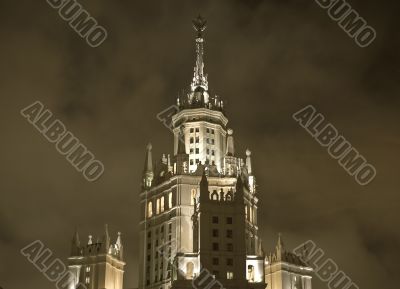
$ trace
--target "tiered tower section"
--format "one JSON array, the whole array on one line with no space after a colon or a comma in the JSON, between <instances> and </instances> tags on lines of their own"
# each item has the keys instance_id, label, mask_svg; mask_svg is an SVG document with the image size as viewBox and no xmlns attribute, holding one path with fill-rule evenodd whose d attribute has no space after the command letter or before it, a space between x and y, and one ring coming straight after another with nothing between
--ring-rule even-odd
<instances>
[{"instance_id":1,"label":"tiered tower section","mask_svg":"<svg viewBox=\"0 0 400 289\"><path fill-rule=\"evenodd\" d=\"M141 204L140 243L139 288L163 289L172 288L193 288L192 282L206 270L219 282L213 285L228 288L265 288L264 275L264 256L258 234L257 214L258 202L255 178L253 174L251 159L251 152L247 149L245 160L236 154L232 129L228 128L228 120L225 114L223 100L209 92L209 85L204 70L204 39L203 35L207 22L199 16L193 23L196 33L196 62L193 78L188 92L178 97L177 101L178 111L172 118L172 128L174 135L174 150L172 155L164 154L154 165L152 155L152 145L147 146L140 200Z\"/></svg>"}]
</instances>

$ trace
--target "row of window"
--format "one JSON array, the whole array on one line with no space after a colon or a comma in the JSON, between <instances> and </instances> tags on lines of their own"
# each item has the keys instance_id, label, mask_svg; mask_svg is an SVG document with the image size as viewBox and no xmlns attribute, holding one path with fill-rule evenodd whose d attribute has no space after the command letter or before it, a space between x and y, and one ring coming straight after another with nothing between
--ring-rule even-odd
<instances>
[{"instance_id":1,"label":"row of window","mask_svg":"<svg viewBox=\"0 0 400 289\"><path fill-rule=\"evenodd\" d=\"M192 144L195 143L199 143L199 137L190 137L189 141L191 145ZM207 144L211 144L214 145L215 143L215 139L206 138L206 142Z\"/></svg>"},{"instance_id":2,"label":"row of window","mask_svg":"<svg viewBox=\"0 0 400 289\"><path fill-rule=\"evenodd\" d=\"M156 199L155 204L156 202L155 214L159 214L164 212L165 210L165 197L163 196L161 197ZM147 217L150 218L154 215L153 210L153 202L151 201L149 201L147 205ZM168 209L171 209L173 206L172 193L171 191L168 195Z\"/></svg>"},{"instance_id":3,"label":"row of window","mask_svg":"<svg viewBox=\"0 0 400 289\"><path fill-rule=\"evenodd\" d=\"M215 224L219 224L219 217L217 216L213 216L212 219L212 223ZM233 224L233 218L231 217L227 217L226 220L226 224Z\"/></svg>"},{"instance_id":4,"label":"row of window","mask_svg":"<svg viewBox=\"0 0 400 289\"><path fill-rule=\"evenodd\" d=\"M230 279L229 280L233 279L233 272L229 271L227 271L226 274L226 279ZM213 270L212 273L213 274L215 279L218 279L220 276L219 271L215 270Z\"/></svg>"},{"instance_id":5,"label":"row of window","mask_svg":"<svg viewBox=\"0 0 400 289\"><path fill-rule=\"evenodd\" d=\"M199 128L198 127L196 128L190 128L190 133L199 132ZM206 128L206 132L208 133L215 134L215 133L214 129L212 129Z\"/></svg>"},{"instance_id":6,"label":"row of window","mask_svg":"<svg viewBox=\"0 0 400 289\"><path fill-rule=\"evenodd\" d=\"M215 251L219 251L219 244L220 243L214 242L212 244L212 250ZM226 251L232 252L233 250L233 244L231 243L227 243L226 246Z\"/></svg>"},{"instance_id":7,"label":"row of window","mask_svg":"<svg viewBox=\"0 0 400 289\"><path fill-rule=\"evenodd\" d=\"M226 230L226 238L233 238L233 231L231 230ZM213 229L212 232L212 236L215 237L219 237L219 230L217 229Z\"/></svg>"},{"instance_id":8,"label":"row of window","mask_svg":"<svg viewBox=\"0 0 400 289\"><path fill-rule=\"evenodd\" d=\"M201 153L199 152L199 148L194 148L196 149L190 148L190 154L197 154ZM209 155L211 151L211 155L214 156L215 154L215 150L211 150L207 148L206 151L206 153Z\"/></svg>"},{"instance_id":9,"label":"row of window","mask_svg":"<svg viewBox=\"0 0 400 289\"><path fill-rule=\"evenodd\" d=\"M233 258L227 258L226 261L226 265L229 266L233 266ZM212 260L212 264L218 266L219 264L219 258L215 257Z\"/></svg>"}]
</instances>

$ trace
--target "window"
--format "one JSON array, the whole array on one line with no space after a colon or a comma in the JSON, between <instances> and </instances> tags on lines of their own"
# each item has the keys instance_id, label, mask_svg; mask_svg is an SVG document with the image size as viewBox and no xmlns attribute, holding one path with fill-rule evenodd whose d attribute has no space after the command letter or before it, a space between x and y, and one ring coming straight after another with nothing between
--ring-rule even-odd
<instances>
[{"instance_id":1,"label":"window","mask_svg":"<svg viewBox=\"0 0 400 289\"><path fill-rule=\"evenodd\" d=\"M231 230L227 230L226 233L226 237L228 238L232 238L233 236L233 231Z\"/></svg>"},{"instance_id":2,"label":"window","mask_svg":"<svg viewBox=\"0 0 400 289\"><path fill-rule=\"evenodd\" d=\"M160 208L161 213L164 212L165 199L164 196L162 196L160 201L160 203L161 201Z\"/></svg>"},{"instance_id":3,"label":"window","mask_svg":"<svg viewBox=\"0 0 400 289\"><path fill-rule=\"evenodd\" d=\"M213 139L211 139L211 144L215 145L213 144L215 144L215 140Z\"/></svg>"},{"instance_id":4,"label":"window","mask_svg":"<svg viewBox=\"0 0 400 289\"><path fill-rule=\"evenodd\" d=\"M191 192L191 199L190 201L191 205L194 205L194 200L196 197L197 193L196 189L192 189Z\"/></svg>"},{"instance_id":5,"label":"window","mask_svg":"<svg viewBox=\"0 0 400 289\"><path fill-rule=\"evenodd\" d=\"M233 221L232 217L227 217L226 222L228 224L232 224L233 222Z\"/></svg>"},{"instance_id":6,"label":"window","mask_svg":"<svg viewBox=\"0 0 400 289\"><path fill-rule=\"evenodd\" d=\"M195 150L196 154L199 154L199 148L196 148Z\"/></svg>"},{"instance_id":7,"label":"window","mask_svg":"<svg viewBox=\"0 0 400 289\"><path fill-rule=\"evenodd\" d=\"M196 159L196 164L200 163L199 162L199 159Z\"/></svg>"},{"instance_id":8,"label":"window","mask_svg":"<svg viewBox=\"0 0 400 289\"><path fill-rule=\"evenodd\" d=\"M219 277L219 271L214 271L216 270L212 271L212 275L213 274L215 279L218 279Z\"/></svg>"},{"instance_id":9,"label":"window","mask_svg":"<svg viewBox=\"0 0 400 289\"><path fill-rule=\"evenodd\" d=\"M248 265L248 275L247 279L251 282L254 282L254 266L252 265Z\"/></svg>"},{"instance_id":10,"label":"window","mask_svg":"<svg viewBox=\"0 0 400 289\"><path fill-rule=\"evenodd\" d=\"M206 130L207 133L210 133L210 129L208 127Z\"/></svg>"},{"instance_id":11,"label":"window","mask_svg":"<svg viewBox=\"0 0 400 289\"><path fill-rule=\"evenodd\" d=\"M227 279L233 279L233 272L229 271L227 271Z\"/></svg>"},{"instance_id":12,"label":"window","mask_svg":"<svg viewBox=\"0 0 400 289\"><path fill-rule=\"evenodd\" d=\"M214 134L215 133L214 129L211 129L211 134Z\"/></svg>"},{"instance_id":13,"label":"window","mask_svg":"<svg viewBox=\"0 0 400 289\"><path fill-rule=\"evenodd\" d=\"M147 261L150 261L151 257L150 255L151 254L147 255Z\"/></svg>"},{"instance_id":14,"label":"window","mask_svg":"<svg viewBox=\"0 0 400 289\"><path fill-rule=\"evenodd\" d=\"M169 233L173 232L172 231L172 224L170 222L168 226L169 226Z\"/></svg>"},{"instance_id":15,"label":"window","mask_svg":"<svg viewBox=\"0 0 400 289\"><path fill-rule=\"evenodd\" d=\"M193 272L194 274L194 264L192 262L188 262L186 265L186 279L193 279L194 275Z\"/></svg>"},{"instance_id":16,"label":"window","mask_svg":"<svg viewBox=\"0 0 400 289\"><path fill-rule=\"evenodd\" d=\"M172 193L173 192L169 192L168 197L168 207L170 210L173 206Z\"/></svg>"},{"instance_id":17,"label":"window","mask_svg":"<svg viewBox=\"0 0 400 289\"><path fill-rule=\"evenodd\" d=\"M210 152L210 151L207 147L206 153L209 154Z\"/></svg>"},{"instance_id":18,"label":"window","mask_svg":"<svg viewBox=\"0 0 400 289\"><path fill-rule=\"evenodd\" d=\"M194 164L193 159L190 159L190 165L193 165Z\"/></svg>"},{"instance_id":19,"label":"window","mask_svg":"<svg viewBox=\"0 0 400 289\"><path fill-rule=\"evenodd\" d=\"M192 144L194 142L194 138L192 137L190 137L190 143Z\"/></svg>"},{"instance_id":20,"label":"window","mask_svg":"<svg viewBox=\"0 0 400 289\"><path fill-rule=\"evenodd\" d=\"M151 200L148 204L148 218L152 217L153 215L152 203Z\"/></svg>"},{"instance_id":21,"label":"window","mask_svg":"<svg viewBox=\"0 0 400 289\"><path fill-rule=\"evenodd\" d=\"M217 243L212 243L212 247L214 251L218 251L219 249L219 244Z\"/></svg>"},{"instance_id":22,"label":"window","mask_svg":"<svg viewBox=\"0 0 400 289\"><path fill-rule=\"evenodd\" d=\"M196 128L195 131L198 132L199 132L199 128Z\"/></svg>"},{"instance_id":23,"label":"window","mask_svg":"<svg viewBox=\"0 0 400 289\"><path fill-rule=\"evenodd\" d=\"M196 137L196 143L199 143L199 137Z\"/></svg>"},{"instance_id":24,"label":"window","mask_svg":"<svg viewBox=\"0 0 400 289\"><path fill-rule=\"evenodd\" d=\"M90 277L86 277L85 282L87 284L91 283L90 282Z\"/></svg>"},{"instance_id":25,"label":"window","mask_svg":"<svg viewBox=\"0 0 400 289\"><path fill-rule=\"evenodd\" d=\"M90 272L90 267L88 265L86 268L86 272Z\"/></svg>"},{"instance_id":26,"label":"window","mask_svg":"<svg viewBox=\"0 0 400 289\"><path fill-rule=\"evenodd\" d=\"M212 156L216 155L215 154L215 151L213 149L211 152Z\"/></svg>"},{"instance_id":27,"label":"window","mask_svg":"<svg viewBox=\"0 0 400 289\"><path fill-rule=\"evenodd\" d=\"M147 245L147 249L151 249L151 243L148 243Z\"/></svg>"},{"instance_id":28,"label":"window","mask_svg":"<svg viewBox=\"0 0 400 289\"><path fill-rule=\"evenodd\" d=\"M159 214L160 212L160 201L159 197L156 201L156 214Z\"/></svg>"},{"instance_id":29,"label":"window","mask_svg":"<svg viewBox=\"0 0 400 289\"><path fill-rule=\"evenodd\" d=\"M212 223L217 224L218 224L219 221L217 216L213 216L212 219Z\"/></svg>"},{"instance_id":30,"label":"window","mask_svg":"<svg viewBox=\"0 0 400 289\"><path fill-rule=\"evenodd\" d=\"M147 236L149 237L147 238L151 238L151 231L149 231Z\"/></svg>"},{"instance_id":31,"label":"window","mask_svg":"<svg viewBox=\"0 0 400 289\"><path fill-rule=\"evenodd\" d=\"M215 265L219 265L219 259L217 258L213 258L212 260L212 264Z\"/></svg>"},{"instance_id":32,"label":"window","mask_svg":"<svg viewBox=\"0 0 400 289\"><path fill-rule=\"evenodd\" d=\"M229 266L233 266L233 259L231 258L227 258L226 261L226 265Z\"/></svg>"},{"instance_id":33,"label":"window","mask_svg":"<svg viewBox=\"0 0 400 289\"><path fill-rule=\"evenodd\" d=\"M207 138L206 141L207 144L211 143L210 142L209 138Z\"/></svg>"},{"instance_id":34,"label":"window","mask_svg":"<svg viewBox=\"0 0 400 289\"><path fill-rule=\"evenodd\" d=\"M213 229L212 232L212 236L214 237L218 237L219 233L219 232L217 229Z\"/></svg>"},{"instance_id":35,"label":"window","mask_svg":"<svg viewBox=\"0 0 400 289\"><path fill-rule=\"evenodd\" d=\"M190 154L193 154L194 151L193 148L190 148Z\"/></svg>"},{"instance_id":36,"label":"window","mask_svg":"<svg viewBox=\"0 0 400 289\"><path fill-rule=\"evenodd\" d=\"M231 243L227 243L227 251L233 251L233 244Z\"/></svg>"},{"instance_id":37,"label":"window","mask_svg":"<svg viewBox=\"0 0 400 289\"><path fill-rule=\"evenodd\" d=\"M194 132L194 128L190 128L190 133L193 133Z\"/></svg>"}]
</instances>

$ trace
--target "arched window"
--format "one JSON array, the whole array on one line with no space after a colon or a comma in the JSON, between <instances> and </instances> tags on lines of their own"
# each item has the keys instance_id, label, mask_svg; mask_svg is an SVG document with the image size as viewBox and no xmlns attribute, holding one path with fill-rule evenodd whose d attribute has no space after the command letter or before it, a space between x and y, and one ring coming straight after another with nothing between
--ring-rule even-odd
<instances>
[{"instance_id":1,"label":"arched window","mask_svg":"<svg viewBox=\"0 0 400 289\"><path fill-rule=\"evenodd\" d=\"M191 205L194 205L194 199L196 198L197 194L197 193L196 189L192 189L191 192L191 202L190 200Z\"/></svg>"},{"instance_id":2,"label":"arched window","mask_svg":"<svg viewBox=\"0 0 400 289\"><path fill-rule=\"evenodd\" d=\"M232 201L233 199L233 197L231 192L228 192L225 197L225 200L228 201Z\"/></svg>"},{"instance_id":3,"label":"arched window","mask_svg":"<svg viewBox=\"0 0 400 289\"><path fill-rule=\"evenodd\" d=\"M159 214L160 212L160 199L158 198L156 202L156 214Z\"/></svg>"},{"instance_id":4,"label":"arched window","mask_svg":"<svg viewBox=\"0 0 400 289\"><path fill-rule=\"evenodd\" d=\"M173 206L172 193L173 192L169 192L168 197L168 207L170 210Z\"/></svg>"},{"instance_id":5,"label":"arched window","mask_svg":"<svg viewBox=\"0 0 400 289\"><path fill-rule=\"evenodd\" d=\"M211 199L214 200L218 200L218 193L216 191L215 189L211 195Z\"/></svg>"},{"instance_id":6,"label":"arched window","mask_svg":"<svg viewBox=\"0 0 400 289\"><path fill-rule=\"evenodd\" d=\"M161 213L164 212L165 199L164 196L162 196L160 201L160 203L161 201L160 208Z\"/></svg>"},{"instance_id":7,"label":"arched window","mask_svg":"<svg viewBox=\"0 0 400 289\"><path fill-rule=\"evenodd\" d=\"M148 205L147 214L149 218L153 216L153 211L152 202L150 201L149 203L148 201Z\"/></svg>"},{"instance_id":8,"label":"arched window","mask_svg":"<svg viewBox=\"0 0 400 289\"><path fill-rule=\"evenodd\" d=\"M194 264L192 262L188 262L186 265L186 279L193 279L194 275L193 272L194 274Z\"/></svg>"}]
</instances>

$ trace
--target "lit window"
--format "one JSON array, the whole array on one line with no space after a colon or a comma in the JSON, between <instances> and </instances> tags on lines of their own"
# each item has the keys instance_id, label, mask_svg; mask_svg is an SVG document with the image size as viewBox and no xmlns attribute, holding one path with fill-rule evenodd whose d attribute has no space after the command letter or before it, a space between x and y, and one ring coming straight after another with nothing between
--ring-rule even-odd
<instances>
[{"instance_id":1,"label":"lit window","mask_svg":"<svg viewBox=\"0 0 400 289\"><path fill-rule=\"evenodd\" d=\"M196 148L195 150L196 154L199 154L199 148Z\"/></svg>"},{"instance_id":2,"label":"lit window","mask_svg":"<svg viewBox=\"0 0 400 289\"><path fill-rule=\"evenodd\" d=\"M227 279L233 279L233 272L229 271L227 273Z\"/></svg>"},{"instance_id":3,"label":"lit window","mask_svg":"<svg viewBox=\"0 0 400 289\"><path fill-rule=\"evenodd\" d=\"M90 277L86 277L85 282L87 284L91 283L90 282Z\"/></svg>"},{"instance_id":4,"label":"lit window","mask_svg":"<svg viewBox=\"0 0 400 289\"><path fill-rule=\"evenodd\" d=\"M196 137L196 143L199 143L199 137Z\"/></svg>"},{"instance_id":5,"label":"lit window","mask_svg":"<svg viewBox=\"0 0 400 289\"><path fill-rule=\"evenodd\" d=\"M88 265L86 268L86 272L90 272L90 267Z\"/></svg>"},{"instance_id":6,"label":"lit window","mask_svg":"<svg viewBox=\"0 0 400 289\"><path fill-rule=\"evenodd\" d=\"M148 204L148 216L149 218L153 216L152 202L150 201Z\"/></svg>"},{"instance_id":7,"label":"lit window","mask_svg":"<svg viewBox=\"0 0 400 289\"><path fill-rule=\"evenodd\" d=\"M173 206L172 193L171 191L168 195L168 207L170 210Z\"/></svg>"},{"instance_id":8,"label":"lit window","mask_svg":"<svg viewBox=\"0 0 400 289\"><path fill-rule=\"evenodd\" d=\"M156 204L156 214L159 214L160 212L160 199L157 199Z\"/></svg>"},{"instance_id":9,"label":"lit window","mask_svg":"<svg viewBox=\"0 0 400 289\"><path fill-rule=\"evenodd\" d=\"M161 198L160 202L161 200L161 204L160 209L161 213L164 212L164 203L165 201L164 196L162 197Z\"/></svg>"},{"instance_id":10,"label":"lit window","mask_svg":"<svg viewBox=\"0 0 400 289\"><path fill-rule=\"evenodd\" d=\"M196 189L192 189L191 192L191 199L190 201L191 205L194 205L194 200L196 197L197 193Z\"/></svg>"}]
</instances>

